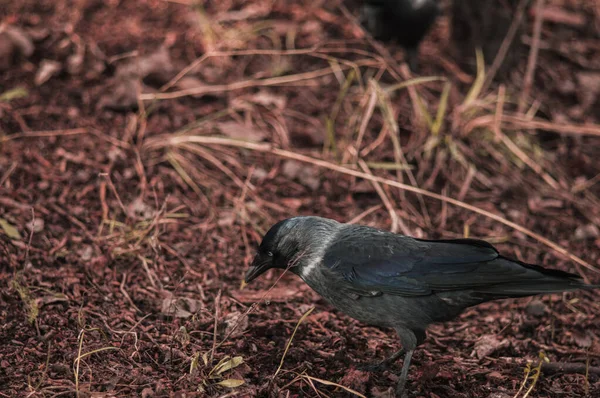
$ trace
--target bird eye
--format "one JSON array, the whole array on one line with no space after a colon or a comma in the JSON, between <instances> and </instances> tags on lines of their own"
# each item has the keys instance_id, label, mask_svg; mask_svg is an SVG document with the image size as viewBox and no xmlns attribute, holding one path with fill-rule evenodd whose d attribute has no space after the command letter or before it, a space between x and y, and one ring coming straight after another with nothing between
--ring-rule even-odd
<instances>
[{"instance_id":1,"label":"bird eye","mask_svg":"<svg viewBox=\"0 0 600 398\"><path fill-rule=\"evenodd\" d=\"M272 257L273 257L273 252L269 251L267 252L267 256Z\"/></svg>"}]
</instances>

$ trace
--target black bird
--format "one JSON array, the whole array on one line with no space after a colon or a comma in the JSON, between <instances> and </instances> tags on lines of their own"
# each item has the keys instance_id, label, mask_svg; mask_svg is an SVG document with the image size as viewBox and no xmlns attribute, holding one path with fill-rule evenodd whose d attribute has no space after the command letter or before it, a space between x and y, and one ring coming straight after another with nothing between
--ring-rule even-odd
<instances>
[{"instance_id":1,"label":"black bird","mask_svg":"<svg viewBox=\"0 0 600 398\"><path fill-rule=\"evenodd\" d=\"M405 48L409 65L412 70L416 71L418 67L418 45L429 30L441 10L437 0L364 0L360 19L363 25L376 39L384 41L395 41Z\"/></svg>"},{"instance_id":2,"label":"black bird","mask_svg":"<svg viewBox=\"0 0 600 398\"><path fill-rule=\"evenodd\" d=\"M343 224L333 220L319 217L295 217L278 222L265 235L245 279L249 283L271 268L288 269L299 276L313 289L339 310L360 321L377 326L394 328L400 337L402 349L380 364L388 365L404 354L404 361L396 392L401 395L404 388L413 351L424 341L428 324L452 320L468 307L496 299L527 296L599 287L585 284L579 276L559 270L548 269L503 257L491 244L477 239L424 240L396 234L365 226Z\"/></svg>"}]
</instances>

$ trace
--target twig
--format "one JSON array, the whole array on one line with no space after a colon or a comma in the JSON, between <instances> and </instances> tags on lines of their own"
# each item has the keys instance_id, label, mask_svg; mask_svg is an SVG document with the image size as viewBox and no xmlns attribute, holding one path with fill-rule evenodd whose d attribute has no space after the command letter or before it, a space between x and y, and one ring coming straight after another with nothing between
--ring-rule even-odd
<instances>
[{"instance_id":1,"label":"twig","mask_svg":"<svg viewBox=\"0 0 600 398\"><path fill-rule=\"evenodd\" d=\"M302 316L297 323L292 334L289 339L287 343L283 354L279 365L276 371L273 376L273 380L275 378L280 371L283 365L287 352L288 352L294 337L300 325L306 318L314 309L316 307L312 306L302 315Z\"/></svg>"},{"instance_id":2,"label":"twig","mask_svg":"<svg viewBox=\"0 0 600 398\"><path fill-rule=\"evenodd\" d=\"M364 211L346 223L349 224L353 224L357 223L363 219L370 214L380 209L381 209L382 205L380 204L372 207Z\"/></svg>"},{"instance_id":3,"label":"twig","mask_svg":"<svg viewBox=\"0 0 600 398\"><path fill-rule=\"evenodd\" d=\"M115 187L109 174L110 173L100 173L99 176L104 177L107 182L109 187L115 196L119 205L121 208L124 214L129 219L129 215Z\"/></svg>"},{"instance_id":4,"label":"twig","mask_svg":"<svg viewBox=\"0 0 600 398\"><path fill-rule=\"evenodd\" d=\"M59 130L41 131L28 132L6 135L0 137L0 144L12 140L24 138L43 137L68 136L83 134L89 133L87 128L76 128L74 129Z\"/></svg>"},{"instance_id":5,"label":"twig","mask_svg":"<svg viewBox=\"0 0 600 398\"><path fill-rule=\"evenodd\" d=\"M544 170L541 165L533 160L517 145L508 137L499 130L498 129L497 133L502 141L510 151L535 172L541 176L544 181L554 189L559 189L559 185L557 181Z\"/></svg>"},{"instance_id":6,"label":"twig","mask_svg":"<svg viewBox=\"0 0 600 398\"><path fill-rule=\"evenodd\" d=\"M215 309L214 322L213 339L213 343L212 348L210 352L210 362L212 362L214 355L215 352L217 348L217 342L218 322L220 309L221 293L221 289L219 289L217 295L215 299Z\"/></svg>"},{"instance_id":7,"label":"twig","mask_svg":"<svg viewBox=\"0 0 600 398\"><path fill-rule=\"evenodd\" d=\"M219 85L207 85L168 93L144 94L139 95L141 100L161 100L174 99L187 96L208 94L212 93L227 92L247 88L273 86L290 84L308 80L313 80L317 78L326 76L335 73L331 67L311 71L292 75L261 79L253 79ZM369 61L366 60L356 63L360 66L371 66L375 64L374 61ZM344 65L339 67L345 70L349 68L349 66Z\"/></svg>"},{"instance_id":8,"label":"twig","mask_svg":"<svg viewBox=\"0 0 600 398\"><path fill-rule=\"evenodd\" d=\"M511 115L503 114L501 120L503 129L522 130L535 130L539 129L567 135L583 135L596 136L600 137L600 125L594 124L585 124L581 125L573 124L564 124L538 119L529 119L522 115ZM467 135L476 128L483 127L493 128L495 121L495 115L484 115L476 118L467 123L463 129L463 135Z\"/></svg>"},{"instance_id":9,"label":"twig","mask_svg":"<svg viewBox=\"0 0 600 398\"><path fill-rule=\"evenodd\" d=\"M533 33L532 42L530 50L527 68L524 80L524 87L520 97L518 108L518 113L523 113L526 107L527 102L530 94L536 67L540 43L541 31L544 19L544 14L542 11L545 4L545 0L536 0L536 12Z\"/></svg>"}]
</instances>

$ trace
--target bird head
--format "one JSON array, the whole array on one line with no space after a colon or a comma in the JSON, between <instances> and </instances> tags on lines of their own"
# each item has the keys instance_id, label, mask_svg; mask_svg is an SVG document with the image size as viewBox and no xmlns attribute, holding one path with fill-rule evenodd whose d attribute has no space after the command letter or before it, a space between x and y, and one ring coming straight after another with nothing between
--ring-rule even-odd
<instances>
[{"instance_id":1,"label":"bird head","mask_svg":"<svg viewBox=\"0 0 600 398\"><path fill-rule=\"evenodd\" d=\"M328 233L331 225L339 223L334 221L315 217L294 217L279 222L271 227L264 237L250 267L247 272L245 278L247 284L272 268L285 269L289 268L292 272L297 273L303 263L301 257L308 256L316 249L323 240L322 234Z\"/></svg>"}]
</instances>

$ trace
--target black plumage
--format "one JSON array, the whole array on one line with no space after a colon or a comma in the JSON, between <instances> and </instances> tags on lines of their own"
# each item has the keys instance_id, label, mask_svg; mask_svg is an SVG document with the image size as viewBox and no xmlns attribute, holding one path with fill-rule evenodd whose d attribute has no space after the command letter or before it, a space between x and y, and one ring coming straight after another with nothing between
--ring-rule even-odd
<instances>
[{"instance_id":1,"label":"black plumage","mask_svg":"<svg viewBox=\"0 0 600 398\"><path fill-rule=\"evenodd\" d=\"M598 287L585 284L579 276L559 270L548 269L503 257L493 246L484 241L472 239L438 240L424 240L396 234L365 226L342 224L330 219L315 217L294 217L275 224L266 234L245 279L249 283L270 268L288 269L298 275L312 288L338 309L357 320L377 326L395 328L400 338L403 349L381 364L387 364L404 355L404 362L397 389L401 394L406 381L411 357L414 349L424 341L426 328L429 324L453 319L468 307L495 299L519 297Z\"/></svg>"},{"instance_id":2,"label":"black plumage","mask_svg":"<svg viewBox=\"0 0 600 398\"><path fill-rule=\"evenodd\" d=\"M513 23L516 23L515 16L519 7L520 0L461 0L452 2L450 8L450 29L454 51L460 63L474 73L476 71L475 50L481 48L485 63L491 65L496 57ZM498 71L500 77L509 77L509 72L513 70L520 60L526 59L526 48L521 42L520 38L525 29L523 21L516 27L515 40L511 41L510 50L504 55L501 67Z\"/></svg>"},{"instance_id":3,"label":"black plumage","mask_svg":"<svg viewBox=\"0 0 600 398\"><path fill-rule=\"evenodd\" d=\"M394 41L403 46L406 51L408 63L412 70L416 72L418 65L418 45L429 30L440 12L438 0L364 0L361 12L361 21L363 25L376 39L384 41Z\"/></svg>"}]
</instances>

